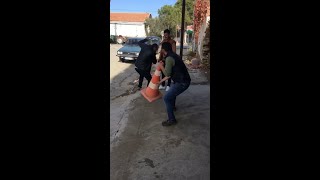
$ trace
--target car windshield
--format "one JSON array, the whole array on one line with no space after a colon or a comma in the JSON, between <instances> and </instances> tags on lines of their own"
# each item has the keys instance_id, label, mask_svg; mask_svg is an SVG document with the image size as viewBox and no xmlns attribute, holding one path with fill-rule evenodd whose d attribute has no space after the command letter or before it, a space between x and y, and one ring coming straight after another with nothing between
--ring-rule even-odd
<instances>
[{"instance_id":1,"label":"car windshield","mask_svg":"<svg viewBox=\"0 0 320 180\"><path fill-rule=\"evenodd\" d=\"M160 43L160 39L156 38L152 38L149 42L149 44L159 44Z\"/></svg>"},{"instance_id":2,"label":"car windshield","mask_svg":"<svg viewBox=\"0 0 320 180\"><path fill-rule=\"evenodd\" d=\"M145 43L149 45L155 44L158 44L159 45L161 41L162 40L158 37L153 36L149 37L148 36L148 41Z\"/></svg>"},{"instance_id":3,"label":"car windshield","mask_svg":"<svg viewBox=\"0 0 320 180\"><path fill-rule=\"evenodd\" d=\"M128 41L124 44L127 45L138 45L138 42L143 39L128 39Z\"/></svg>"}]
</instances>

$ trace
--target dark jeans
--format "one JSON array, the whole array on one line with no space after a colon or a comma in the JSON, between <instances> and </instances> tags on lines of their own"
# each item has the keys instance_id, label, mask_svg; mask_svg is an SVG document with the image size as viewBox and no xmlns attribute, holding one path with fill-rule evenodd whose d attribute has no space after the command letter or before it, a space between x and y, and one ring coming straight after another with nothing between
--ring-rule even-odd
<instances>
[{"instance_id":1,"label":"dark jeans","mask_svg":"<svg viewBox=\"0 0 320 180\"><path fill-rule=\"evenodd\" d=\"M166 81L168 81L167 86L170 86L171 84L171 78L170 78ZM163 79L165 76L163 72L161 70L162 76ZM165 81L160 84L163 86L165 86Z\"/></svg>"},{"instance_id":2,"label":"dark jeans","mask_svg":"<svg viewBox=\"0 0 320 180\"><path fill-rule=\"evenodd\" d=\"M169 121L174 121L176 120L173 112L174 106L175 108L176 97L183 92L190 86L190 82L186 83L180 83L174 82L176 83L173 83L169 90L164 97L164 103L165 101L168 116L169 120L168 118Z\"/></svg>"},{"instance_id":3,"label":"dark jeans","mask_svg":"<svg viewBox=\"0 0 320 180\"><path fill-rule=\"evenodd\" d=\"M152 78L150 72L146 71L136 68L135 69L139 74L140 75L139 79L139 83L138 87L142 88L140 87L142 87L143 80L145 77L148 81L147 87L148 86Z\"/></svg>"}]
</instances>

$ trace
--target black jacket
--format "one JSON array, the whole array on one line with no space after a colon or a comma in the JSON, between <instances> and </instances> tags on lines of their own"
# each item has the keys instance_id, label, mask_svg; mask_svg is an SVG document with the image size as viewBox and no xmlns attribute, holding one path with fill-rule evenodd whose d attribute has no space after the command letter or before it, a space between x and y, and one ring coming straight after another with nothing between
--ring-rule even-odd
<instances>
[{"instance_id":1,"label":"black jacket","mask_svg":"<svg viewBox=\"0 0 320 180\"><path fill-rule=\"evenodd\" d=\"M153 50L152 45L148 45L144 43L148 41L148 39L145 39L138 42L138 43L141 48L141 50L137 59L135 63L135 65L138 69L150 72L152 64L153 63L154 65L157 61L156 58L156 54Z\"/></svg>"},{"instance_id":2,"label":"black jacket","mask_svg":"<svg viewBox=\"0 0 320 180\"><path fill-rule=\"evenodd\" d=\"M184 63L181 57L175 53L173 52L169 52L166 57L170 56L171 57L175 60L175 64L172 69L172 73L171 78L174 82L183 83L190 83L191 79L187 68Z\"/></svg>"}]
</instances>

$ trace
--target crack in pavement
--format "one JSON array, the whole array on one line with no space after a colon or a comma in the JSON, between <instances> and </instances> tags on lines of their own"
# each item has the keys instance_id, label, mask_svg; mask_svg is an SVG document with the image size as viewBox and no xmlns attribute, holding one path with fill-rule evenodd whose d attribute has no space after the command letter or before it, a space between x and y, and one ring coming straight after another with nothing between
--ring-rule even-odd
<instances>
[{"instance_id":1,"label":"crack in pavement","mask_svg":"<svg viewBox=\"0 0 320 180\"><path fill-rule=\"evenodd\" d=\"M113 123L112 127L113 131L111 135L110 133L110 140L111 148L112 150L112 146L116 144L119 140L119 136L122 134L123 130L126 126L126 125L128 118L128 111L130 111L130 105L138 96L139 98L139 94L132 94L132 95L125 98L120 99L119 102L111 102L111 106L117 107L118 111L114 111L116 112L110 114L110 117L113 119L111 120ZM116 104L121 103L120 106Z\"/></svg>"},{"instance_id":2,"label":"crack in pavement","mask_svg":"<svg viewBox=\"0 0 320 180\"><path fill-rule=\"evenodd\" d=\"M116 96L110 100L114 100L120 97L128 96L132 94L133 94L138 91L138 87L134 85L133 86L133 87L128 90L125 90L127 91L123 93L117 96Z\"/></svg>"},{"instance_id":3,"label":"crack in pavement","mask_svg":"<svg viewBox=\"0 0 320 180\"><path fill-rule=\"evenodd\" d=\"M125 92L119 95L114 96L116 97L111 97L111 100L114 100L120 97L127 96L134 93L138 90L136 86L138 83L137 81L136 83L136 79L133 83L131 80L126 84L130 87L129 88L125 90ZM117 89L115 88L120 87L118 88L125 87L121 85L124 81L128 79L128 77L132 77L134 73L133 71L132 73L128 75L122 79L121 78L120 82L111 83L111 87L113 87L113 89ZM132 87L129 86L134 86Z\"/></svg>"}]
</instances>

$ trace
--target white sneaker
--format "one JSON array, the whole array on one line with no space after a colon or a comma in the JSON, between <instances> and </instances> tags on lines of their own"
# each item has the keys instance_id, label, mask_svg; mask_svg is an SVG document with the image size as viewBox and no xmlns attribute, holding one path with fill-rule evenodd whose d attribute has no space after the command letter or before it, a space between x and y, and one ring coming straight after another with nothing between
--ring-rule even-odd
<instances>
[{"instance_id":1,"label":"white sneaker","mask_svg":"<svg viewBox=\"0 0 320 180\"><path fill-rule=\"evenodd\" d=\"M170 87L171 86L167 86L166 89L166 91L169 91Z\"/></svg>"},{"instance_id":2,"label":"white sneaker","mask_svg":"<svg viewBox=\"0 0 320 180\"><path fill-rule=\"evenodd\" d=\"M159 87L160 91L161 90L165 89L165 87L161 85Z\"/></svg>"}]
</instances>

